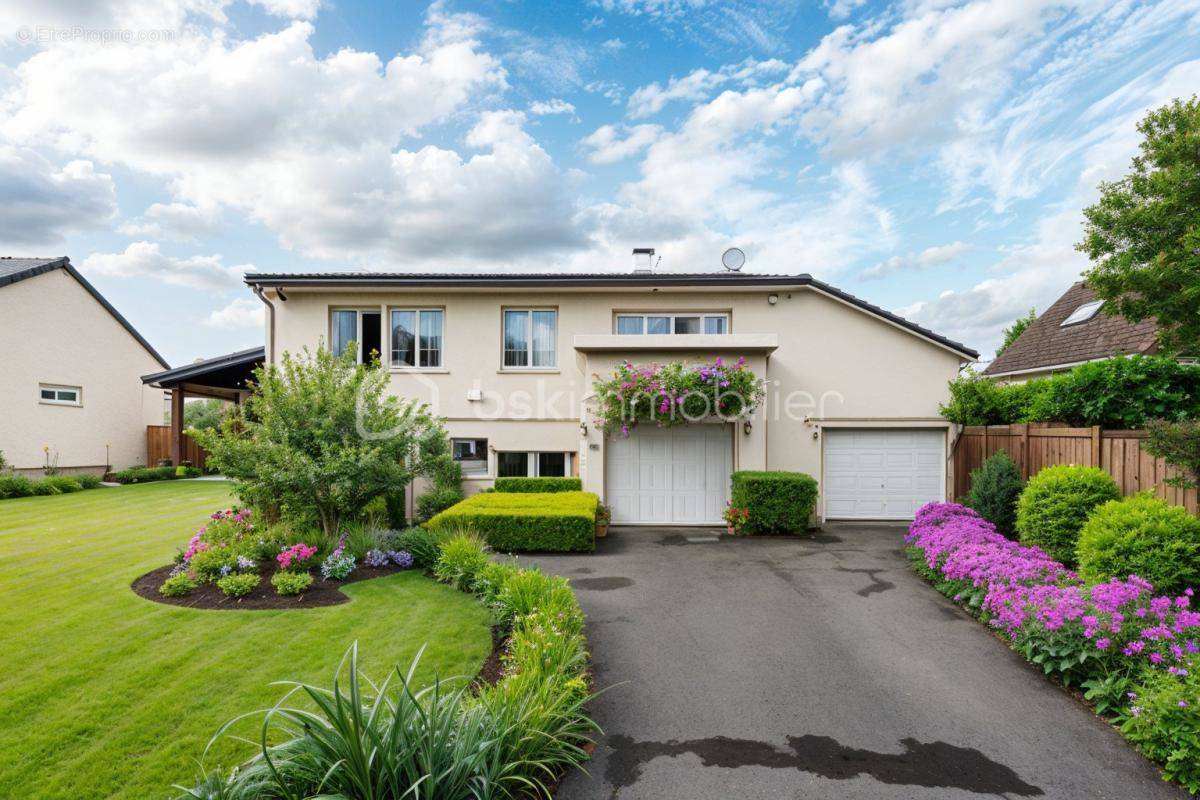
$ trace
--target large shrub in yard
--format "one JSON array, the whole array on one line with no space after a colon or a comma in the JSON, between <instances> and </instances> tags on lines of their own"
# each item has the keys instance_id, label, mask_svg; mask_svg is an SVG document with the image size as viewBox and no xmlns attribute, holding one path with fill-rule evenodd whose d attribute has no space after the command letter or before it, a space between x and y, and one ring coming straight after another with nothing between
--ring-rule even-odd
<instances>
[{"instance_id":1,"label":"large shrub in yard","mask_svg":"<svg viewBox=\"0 0 1200 800\"><path fill-rule=\"evenodd\" d=\"M1150 581L1158 591L1173 592L1200 585L1200 521L1182 508L1175 507L1146 493L1106 503L1095 510L1082 530L1077 547L1079 571L1084 579L1094 583L1133 574Z\"/></svg>"},{"instance_id":2,"label":"large shrub in yard","mask_svg":"<svg viewBox=\"0 0 1200 800\"><path fill-rule=\"evenodd\" d=\"M981 467L971 472L967 504L995 526L997 530L1008 538L1016 538L1016 512L1017 502L1024 486L1020 468L1005 452L1001 451L986 459Z\"/></svg>"},{"instance_id":3,"label":"large shrub in yard","mask_svg":"<svg viewBox=\"0 0 1200 800\"><path fill-rule=\"evenodd\" d=\"M777 471L740 471L732 473L731 506L749 511L741 531L746 534L801 533L807 530L817 497L818 489L816 480L804 473Z\"/></svg>"},{"instance_id":4,"label":"large shrub in yard","mask_svg":"<svg viewBox=\"0 0 1200 800\"><path fill-rule=\"evenodd\" d=\"M1018 501L1016 526L1022 544L1039 547L1052 557L1070 566L1075 565L1077 540L1082 529L1093 509L1106 502L1120 498L1120 493L1112 477L1098 468L1062 465L1045 468L1030 479Z\"/></svg>"},{"instance_id":5,"label":"large shrub in yard","mask_svg":"<svg viewBox=\"0 0 1200 800\"><path fill-rule=\"evenodd\" d=\"M506 493L545 493L575 491L582 491L582 482L579 477L500 477L495 480L495 491Z\"/></svg>"},{"instance_id":6,"label":"large shrub in yard","mask_svg":"<svg viewBox=\"0 0 1200 800\"><path fill-rule=\"evenodd\" d=\"M504 551L593 551L595 546L595 522L598 499L594 493L581 492L533 493L512 493L490 492L475 495L432 518L425 525L432 530L469 527L481 534L493 549Z\"/></svg>"},{"instance_id":7,"label":"large shrub in yard","mask_svg":"<svg viewBox=\"0 0 1200 800\"><path fill-rule=\"evenodd\" d=\"M256 389L242 408L225 415L220 430L193 431L191 435L208 451L211 464L238 481L234 491L246 502L268 512L262 516L270 520L273 511L298 520L319 522L328 537L335 537L342 522L356 518L373 499L388 496L416 476L424 476L449 446L443 426L422 404L408 403L386 393L389 377L378 365L356 364L353 347L339 357L322 348L297 358L285 352L280 363L255 370Z\"/></svg>"}]
</instances>

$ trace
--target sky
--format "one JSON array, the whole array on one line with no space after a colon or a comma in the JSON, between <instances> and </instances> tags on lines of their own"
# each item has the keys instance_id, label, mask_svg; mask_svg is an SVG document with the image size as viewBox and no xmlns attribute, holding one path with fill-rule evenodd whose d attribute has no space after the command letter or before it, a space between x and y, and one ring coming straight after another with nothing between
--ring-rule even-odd
<instances>
[{"instance_id":1,"label":"sky","mask_svg":"<svg viewBox=\"0 0 1200 800\"><path fill-rule=\"evenodd\" d=\"M595 0L573 4L486 0L421 3L318 0L7 0L0 8L0 255L67 256L173 365L262 344L262 307L241 281L246 271L629 271L634 247L656 247L664 272L721 270L721 252L735 245L747 253L746 272L807 273L991 355L1005 326L1032 308L1043 310L1088 268L1079 242L1083 208L1096 199L1099 182L1120 178L1138 148L1137 122L1148 110L1200 89L1200 2L1040 2L1036 0L828 0L811 3L686 0Z\"/></svg>"}]
</instances>

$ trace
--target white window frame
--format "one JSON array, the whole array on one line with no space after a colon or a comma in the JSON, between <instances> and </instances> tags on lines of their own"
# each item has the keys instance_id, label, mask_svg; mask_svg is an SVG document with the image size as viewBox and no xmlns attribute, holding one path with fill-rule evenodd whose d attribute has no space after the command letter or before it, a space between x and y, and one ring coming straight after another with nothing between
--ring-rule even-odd
<instances>
[{"instance_id":1,"label":"white window frame","mask_svg":"<svg viewBox=\"0 0 1200 800\"><path fill-rule=\"evenodd\" d=\"M564 474L560 476L544 476L548 477L574 477L573 472L574 463L573 459L574 451L497 451L496 466L496 477L506 477L500 475L500 458L502 454L523 453L527 458L527 475L518 477L543 477L540 473L538 455L545 453L561 453L564 457Z\"/></svg>"},{"instance_id":2,"label":"white window frame","mask_svg":"<svg viewBox=\"0 0 1200 800\"><path fill-rule=\"evenodd\" d=\"M355 306L339 307L329 307L328 320L328 350L333 353L333 333L334 329L333 318L334 314L340 312L354 312L356 316L355 342L357 346L356 360L360 364L365 363L363 347L363 331L362 318L365 313L380 314L380 329L381 337L380 347L383 348L384 320L388 321L387 333L388 337L388 354L390 360L390 315L385 315L382 308L378 307ZM380 354L382 359L383 353L381 349Z\"/></svg>"},{"instance_id":3,"label":"white window frame","mask_svg":"<svg viewBox=\"0 0 1200 800\"><path fill-rule=\"evenodd\" d=\"M491 460L490 455L491 449L488 437L480 437L463 436L459 437L451 437L451 458L461 465L465 461L483 461L484 467L483 472L463 472L464 479L476 479L489 478L491 474ZM457 459L454 454L454 444L459 441L484 442L483 454L476 453L476 459Z\"/></svg>"},{"instance_id":4,"label":"white window frame","mask_svg":"<svg viewBox=\"0 0 1200 800\"><path fill-rule=\"evenodd\" d=\"M387 324L382 334L386 336L388 355L387 364L390 370L408 372L446 372L446 311L444 307L434 306L408 307L388 306L385 317ZM397 311L414 313L416 321L416 337L414 343L414 365L396 364L394 360L392 329L392 313ZM438 366L420 366L421 348L420 344L422 315L429 312L441 312L442 326L440 337L439 362Z\"/></svg>"},{"instance_id":5,"label":"white window frame","mask_svg":"<svg viewBox=\"0 0 1200 800\"><path fill-rule=\"evenodd\" d=\"M1081 304L1066 318L1060 323L1060 327L1066 327L1078 325L1085 323L1095 318L1104 304L1104 300L1096 300Z\"/></svg>"},{"instance_id":6,"label":"white window frame","mask_svg":"<svg viewBox=\"0 0 1200 800\"><path fill-rule=\"evenodd\" d=\"M688 335L675 333L675 318L699 318L701 326L701 335L725 335L729 333L731 328L730 314L726 312L713 312L691 311L689 312L615 312L613 319L613 333L618 334L618 321L623 318L640 318L642 322L642 334L619 334L620 335L648 335L648 319L652 317L657 318L666 318L670 319L668 334L652 334L656 335ZM722 318L725 322L725 334L705 334L703 330L707 318Z\"/></svg>"},{"instance_id":7,"label":"white window frame","mask_svg":"<svg viewBox=\"0 0 1200 800\"><path fill-rule=\"evenodd\" d=\"M39 403L43 404L76 407L82 407L82 390L80 386L46 383L39 383ZM65 392L74 393L74 400L61 399L58 395ZM46 398L42 396L42 392L54 392L55 398Z\"/></svg>"},{"instance_id":8,"label":"white window frame","mask_svg":"<svg viewBox=\"0 0 1200 800\"><path fill-rule=\"evenodd\" d=\"M559 345L558 326L558 307L545 307L530 306L526 307L501 307L501 371L512 372L555 372L559 370L558 363L558 349ZM506 326L509 313L525 313L527 322L527 341L526 345L527 364L523 366L519 365L510 366L505 363L506 347ZM533 312L548 312L554 314L553 336L554 340L554 345L551 351L554 361L551 365L533 365L534 355Z\"/></svg>"}]
</instances>

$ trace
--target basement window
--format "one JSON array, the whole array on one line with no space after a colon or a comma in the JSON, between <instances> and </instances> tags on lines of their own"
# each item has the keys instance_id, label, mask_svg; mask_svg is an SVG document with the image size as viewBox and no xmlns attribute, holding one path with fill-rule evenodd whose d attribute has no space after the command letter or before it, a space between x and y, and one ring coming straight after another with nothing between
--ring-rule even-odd
<instances>
[{"instance_id":1,"label":"basement window","mask_svg":"<svg viewBox=\"0 0 1200 800\"><path fill-rule=\"evenodd\" d=\"M1074 310L1060 325L1060 327L1065 327L1086 322L1096 316L1103 304L1104 300L1098 300L1083 304Z\"/></svg>"}]
</instances>

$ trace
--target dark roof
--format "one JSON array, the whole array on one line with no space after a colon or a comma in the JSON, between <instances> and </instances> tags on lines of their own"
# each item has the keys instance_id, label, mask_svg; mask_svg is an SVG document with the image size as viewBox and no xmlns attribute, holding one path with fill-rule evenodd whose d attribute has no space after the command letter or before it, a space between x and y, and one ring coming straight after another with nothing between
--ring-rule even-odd
<instances>
[{"instance_id":1,"label":"dark roof","mask_svg":"<svg viewBox=\"0 0 1200 800\"><path fill-rule=\"evenodd\" d=\"M132 325L129 321L112 306L95 287L90 284L74 267L67 257L51 258L22 258L0 257L0 287L5 286L58 269L63 269L70 275L134 337L152 357L165 367L170 365Z\"/></svg>"},{"instance_id":2,"label":"dark roof","mask_svg":"<svg viewBox=\"0 0 1200 800\"><path fill-rule=\"evenodd\" d=\"M214 380L216 385L229 388L243 388L235 384L244 380L253 368L263 364L265 360L265 347L258 347L195 362L190 364L141 377L143 383L167 388L187 382L205 385Z\"/></svg>"},{"instance_id":3,"label":"dark roof","mask_svg":"<svg viewBox=\"0 0 1200 800\"><path fill-rule=\"evenodd\" d=\"M1025 372L1123 355L1150 353L1156 349L1157 322L1152 319L1135 324L1122 317L1108 315L1103 308L1089 320L1063 327L1062 322L1081 305L1096 300L1096 294L1083 281L1073 285L983 371L984 376Z\"/></svg>"},{"instance_id":4,"label":"dark roof","mask_svg":"<svg viewBox=\"0 0 1200 800\"><path fill-rule=\"evenodd\" d=\"M685 273L389 273L364 272L325 272L321 273L247 273L244 280L248 285L283 288L312 286L411 287L497 288L502 287L573 287L688 286L811 287L973 359L978 358L978 352L972 349L805 274L781 275L729 272Z\"/></svg>"}]
</instances>

